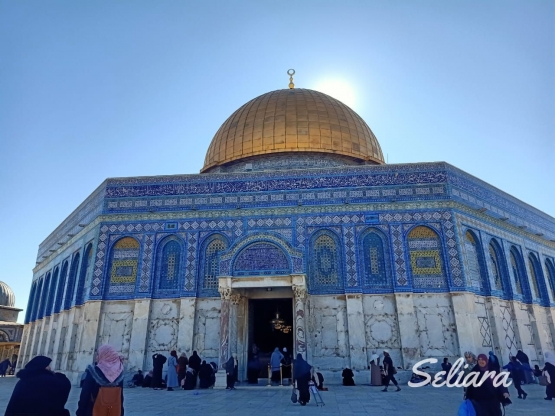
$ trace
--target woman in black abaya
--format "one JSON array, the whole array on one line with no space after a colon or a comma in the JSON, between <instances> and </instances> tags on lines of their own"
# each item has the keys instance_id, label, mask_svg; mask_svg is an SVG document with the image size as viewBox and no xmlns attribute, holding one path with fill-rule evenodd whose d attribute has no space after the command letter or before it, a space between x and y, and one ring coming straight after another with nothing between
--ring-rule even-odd
<instances>
[{"instance_id":1,"label":"woman in black abaya","mask_svg":"<svg viewBox=\"0 0 555 416\"><path fill-rule=\"evenodd\" d=\"M301 353L297 354L297 358L294 362L294 375L293 375L297 385L297 389L299 390L299 396L298 400L301 406L305 406L310 400L309 384L311 377L311 366L303 359Z\"/></svg>"}]
</instances>

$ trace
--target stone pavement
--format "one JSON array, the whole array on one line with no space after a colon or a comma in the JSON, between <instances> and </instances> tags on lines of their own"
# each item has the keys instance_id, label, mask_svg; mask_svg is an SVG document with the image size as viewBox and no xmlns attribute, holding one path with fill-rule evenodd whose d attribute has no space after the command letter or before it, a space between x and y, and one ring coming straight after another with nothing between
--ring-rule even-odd
<instances>
[{"instance_id":1,"label":"stone pavement","mask_svg":"<svg viewBox=\"0 0 555 416\"><path fill-rule=\"evenodd\" d=\"M161 416L176 415L261 415L265 416L282 415L339 415L343 416L367 414L375 416L390 415L433 416L447 416L456 415L458 407L461 401L462 393L459 389L425 387L419 388L402 387L402 391L397 393L391 389L386 393L380 392L380 388L365 385L353 387L330 385L328 392L321 392L326 405L318 408L313 400L305 407L290 402L291 389L287 387L243 387L239 385L236 391L229 391L218 389L167 392L140 388L128 389L124 391L125 414ZM528 416L555 416L555 401L550 402L543 400L545 388L537 385L528 385L523 387L529 394L526 401L517 399L513 387L509 388L514 404L507 408L507 416L517 415ZM0 378L0 415L4 414L6 406L16 381L14 377ZM81 390L77 387L72 387L67 407L74 415Z\"/></svg>"}]
</instances>

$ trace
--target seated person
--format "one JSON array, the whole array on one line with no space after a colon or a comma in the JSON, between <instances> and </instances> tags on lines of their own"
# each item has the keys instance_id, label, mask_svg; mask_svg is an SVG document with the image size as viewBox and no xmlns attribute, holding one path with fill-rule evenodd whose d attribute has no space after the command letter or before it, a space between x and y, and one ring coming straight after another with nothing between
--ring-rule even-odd
<instances>
[{"instance_id":1,"label":"seated person","mask_svg":"<svg viewBox=\"0 0 555 416\"><path fill-rule=\"evenodd\" d=\"M150 388L151 386L153 373L151 370L144 378L142 385L142 387L146 388Z\"/></svg>"},{"instance_id":2,"label":"seated person","mask_svg":"<svg viewBox=\"0 0 555 416\"><path fill-rule=\"evenodd\" d=\"M142 386L144 381L144 377L142 371L140 370L138 370L137 374L134 375L132 379L132 382L134 386Z\"/></svg>"},{"instance_id":3,"label":"seated person","mask_svg":"<svg viewBox=\"0 0 555 416\"><path fill-rule=\"evenodd\" d=\"M318 372L317 372L315 376L313 374L312 379L318 390L323 391L328 391L328 388L325 388L323 384L324 380L322 373Z\"/></svg>"},{"instance_id":4,"label":"seated person","mask_svg":"<svg viewBox=\"0 0 555 416\"><path fill-rule=\"evenodd\" d=\"M195 370L190 367L188 367L185 378L182 381L184 390L193 390L196 386L196 381Z\"/></svg>"},{"instance_id":5,"label":"seated person","mask_svg":"<svg viewBox=\"0 0 555 416\"><path fill-rule=\"evenodd\" d=\"M351 369L347 368L345 368L342 373L343 381L343 385L346 386L355 386L354 378L354 374Z\"/></svg>"}]
</instances>

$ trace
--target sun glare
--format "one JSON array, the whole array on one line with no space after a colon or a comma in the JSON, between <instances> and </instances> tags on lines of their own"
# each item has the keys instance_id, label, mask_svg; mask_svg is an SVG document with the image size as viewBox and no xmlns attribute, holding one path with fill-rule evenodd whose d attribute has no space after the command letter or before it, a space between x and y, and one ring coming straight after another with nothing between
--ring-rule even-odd
<instances>
[{"instance_id":1,"label":"sun glare","mask_svg":"<svg viewBox=\"0 0 555 416\"><path fill-rule=\"evenodd\" d=\"M346 82L342 80L336 79L326 79L317 83L314 89L318 91L322 92L342 102L353 109L356 103L355 93L352 87Z\"/></svg>"}]
</instances>

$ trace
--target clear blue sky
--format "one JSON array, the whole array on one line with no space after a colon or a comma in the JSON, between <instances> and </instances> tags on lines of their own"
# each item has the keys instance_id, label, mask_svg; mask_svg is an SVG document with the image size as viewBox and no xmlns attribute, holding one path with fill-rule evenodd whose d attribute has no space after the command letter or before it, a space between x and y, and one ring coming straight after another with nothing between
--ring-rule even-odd
<instances>
[{"instance_id":1,"label":"clear blue sky","mask_svg":"<svg viewBox=\"0 0 555 416\"><path fill-rule=\"evenodd\" d=\"M374 131L390 163L447 161L555 217L555 1L293 1L32 1L0 0L0 216L2 235L0 242L0 278L14 288L17 306L25 309L38 246L106 177L194 173L200 171L209 142L223 121L243 103L265 92L288 87L287 69L296 68L296 86L315 89L325 79L339 80L351 86L356 100L353 106Z\"/></svg>"}]
</instances>

